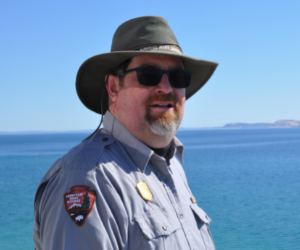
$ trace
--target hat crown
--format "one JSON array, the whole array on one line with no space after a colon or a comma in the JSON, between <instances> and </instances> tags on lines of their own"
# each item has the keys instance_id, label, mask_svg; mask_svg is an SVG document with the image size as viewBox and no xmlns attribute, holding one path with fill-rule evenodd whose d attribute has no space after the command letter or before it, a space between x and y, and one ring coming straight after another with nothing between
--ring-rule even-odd
<instances>
[{"instance_id":1,"label":"hat crown","mask_svg":"<svg viewBox=\"0 0 300 250\"><path fill-rule=\"evenodd\" d=\"M167 22L163 17L151 16L145 16L132 19L120 25L117 29L113 37L111 49L111 52L118 51L134 50L139 48L145 46L153 44L170 44L179 46L176 38L173 32L169 26Z\"/></svg>"}]
</instances>

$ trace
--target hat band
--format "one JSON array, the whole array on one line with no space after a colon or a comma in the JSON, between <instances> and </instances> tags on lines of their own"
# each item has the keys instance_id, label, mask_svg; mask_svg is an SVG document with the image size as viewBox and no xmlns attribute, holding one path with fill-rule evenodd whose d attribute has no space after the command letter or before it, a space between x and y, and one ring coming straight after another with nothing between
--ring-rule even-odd
<instances>
[{"instance_id":1,"label":"hat band","mask_svg":"<svg viewBox=\"0 0 300 250\"><path fill-rule=\"evenodd\" d=\"M181 55L183 54L181 49L178 45L160 44L152 44L154 45L150 45L142 47L134 48L130 50L147 51L169 51L174 52Z\"/></svg>"}]
</instances>

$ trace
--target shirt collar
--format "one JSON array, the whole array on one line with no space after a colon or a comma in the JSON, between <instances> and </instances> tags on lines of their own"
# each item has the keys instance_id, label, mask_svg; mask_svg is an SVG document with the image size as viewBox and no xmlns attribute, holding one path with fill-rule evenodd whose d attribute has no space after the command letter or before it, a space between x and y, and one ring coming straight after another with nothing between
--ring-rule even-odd
<instances>
[{"instance_id":1,"label":"shirt collar","mask_svg":"<svg viewBox=\"0 0 300 250\"><path fill-rule=\"evenodd\" d=\"M123 144L127 152L138 168L139 168L143 173L150 159L154 153L149 147L140 141L127 130L109 111L106 111L103 121L104 130L113 136L117 140ZM183 146L179 140L175 136L171 143L173 144L170 146L174 148L173 152L177 155L178 159L183 163L182 157L183 153Z\"/></svg>"}]
</instances>

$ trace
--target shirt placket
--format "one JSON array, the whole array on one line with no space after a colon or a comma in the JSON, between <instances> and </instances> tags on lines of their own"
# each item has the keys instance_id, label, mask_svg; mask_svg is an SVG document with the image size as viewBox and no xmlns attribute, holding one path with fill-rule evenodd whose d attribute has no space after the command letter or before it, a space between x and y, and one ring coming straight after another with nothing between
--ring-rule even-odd
<instances>
[{"instance_id":1,"label":"shirt placket","mask_svg":"<svg viewBox=\"0 0 300 250\"><path fill-rule=\"evenodd\" d=\"M168 168L166 163L163 159L156 157L159 159L156 159L155 164L159 169L162 174L158 174L158 177L161 182L162 183L165 190L172 206L173 207L179 221L181 225L181 227L184 233L189 246L191 250L196 248L195 242L191 236L190 230L187 222L184 216L182 208L179 200L178 192L177 192L172 174ZM183 188L184 187L184 183L182 183Z\"/></svg>"}]
</instances>

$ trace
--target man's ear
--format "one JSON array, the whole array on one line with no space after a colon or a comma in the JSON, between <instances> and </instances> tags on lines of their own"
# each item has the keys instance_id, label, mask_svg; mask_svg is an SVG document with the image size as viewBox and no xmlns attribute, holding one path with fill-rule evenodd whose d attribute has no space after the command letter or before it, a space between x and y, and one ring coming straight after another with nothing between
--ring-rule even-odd
<instances>
[{"instance_id":1,"label":"man's ear","mask_svg":"<svg viewBox=\"0 0 300 250\"><path fill-rule=\"evenodd\" d=\"M113 102L116 102L118 96L119 88L119 77L112 74L110 74L107 76L106 74L105 78L108 77L107 81L106 86L107 91L110 98Z\"/></svg>"}]
</instances>

